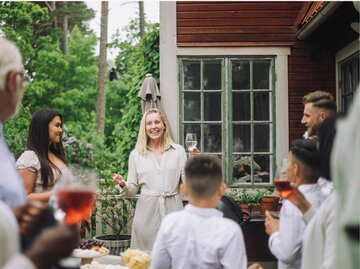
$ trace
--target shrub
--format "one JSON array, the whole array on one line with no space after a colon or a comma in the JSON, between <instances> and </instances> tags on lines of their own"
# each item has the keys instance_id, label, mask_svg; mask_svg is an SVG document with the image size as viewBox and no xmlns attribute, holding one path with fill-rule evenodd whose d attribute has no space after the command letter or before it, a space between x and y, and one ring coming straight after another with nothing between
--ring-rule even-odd
<instances>
[{"instance_id":1,"label":"shrub","mask_svg":"<svg viewBox=\"0 0 360 269\"><path fill-rule=\"evenodd\" d=\"M96 214L102 222L106 223L110 227L112 228L114 234L119 235L123 233L127 234L128 232L127 228L134 216L136 203L136 198L129 198L119 194L119 191L115 187L113 183L111 187L106 187L107 183L102 178L99 192L97 196Z\"/></svg>"}]
</instances>

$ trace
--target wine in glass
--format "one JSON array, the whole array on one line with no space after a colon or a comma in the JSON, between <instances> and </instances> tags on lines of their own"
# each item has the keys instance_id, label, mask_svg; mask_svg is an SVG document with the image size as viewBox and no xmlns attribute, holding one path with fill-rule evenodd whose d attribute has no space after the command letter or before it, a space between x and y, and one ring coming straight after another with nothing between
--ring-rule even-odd
<instances>
[{"instance_id":1,"label":"wine in glass","mask_svg":"<svg viewBox=\"0 0 360 269\"><path fill-rule=\"evenodd\" d=\"M186 136L185 141L185 145L189 151L190 152L194 150L196 148L197 144L197 137L195 133L187 133Z\"/></svg>"},{"instance_id":2,"label":"wine in glass","mask_svg":"<svg viewBox=\"0 0 360 269\"><path fill-rule=\"evenodd\" d=\"M81 170L82 169L70 170L64 172L61 177L57 187L57 205L60 210L65 214L64 219L67 224L76 224L81 222L82 220L90 217L95 200L96 188L96 178L94 174L90 172Z\"/></svg>"},{"instance_id":3,"label":"wine in glass","mask_svg":"<svg viewBox=\"0 0 360 269\"><path fill-rule=\"evenodd\" d=\"M290 180L286 177L287 161L287 159L283 159L280 166L278 168L276 174L276 178L274 179L274 183L277 191L278 191L281 198L286 198L290 196L292 192L292 188L290 184Z\"/></svg>"}]
</instances>

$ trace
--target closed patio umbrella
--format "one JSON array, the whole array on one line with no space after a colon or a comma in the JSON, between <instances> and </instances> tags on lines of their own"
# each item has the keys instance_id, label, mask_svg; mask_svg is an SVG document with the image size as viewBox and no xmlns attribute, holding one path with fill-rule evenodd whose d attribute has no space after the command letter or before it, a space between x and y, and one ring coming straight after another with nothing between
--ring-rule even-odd
<instances>
[{"instance_id":1,"label":"closed patio umbrella","mask_svg":"<svg viewBox=\"0 0 360 269\"><path fill-rule=\"evenodd\" d=\"M143 115L147 110L148 110L152 108L157 108L163 113L164 113L163 109L161 105L161 95L159 89L155 80L152 76L152 74L147 74L146 77L143 82L139 92L138 96L141 100L141 106Z\"/></svg>"},{"instance_id":2,"label":"closed patio umbrella","mask_svg":"<svg viewBox=\"0 0 360 269\"><path fill-rule=\"evenodd\" d=\"M141 102L142 114L143 114L148 110L152 108L156 108L160 110L164 115L167 121L168 121L165 113L162 107L161 102L161 95L159 89L155 80L152 75L152 74L147 73L145 78L139 91L138 96L141 100ZM172 133L170 127L171 126L167 126L170 135L172 138Z\"/></svg>"}]
</instances>

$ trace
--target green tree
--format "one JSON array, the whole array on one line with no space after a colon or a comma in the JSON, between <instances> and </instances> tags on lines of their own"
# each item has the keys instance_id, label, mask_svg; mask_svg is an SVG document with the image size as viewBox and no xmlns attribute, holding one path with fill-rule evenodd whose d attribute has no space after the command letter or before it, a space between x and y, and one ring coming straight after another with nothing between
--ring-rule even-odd
<instances>
[{"instance_id":1,"label":"green tree","mask_svg":"<svg viewBox=\"0 0 360 269\"><path fill-rule=\"evenodd\" d=\"M33 64L36 69L36 75L26 91L23 104L31 106L33 112L34 111L45 106L62 111L67 122L79 122L79 128L83 128L93 120L91 112L95 110L95 102L97 79L97 59L94 55L94 50L97 38L93 35L83 36L76 26L70 36L69 40L68 55L63 55L60 50L57 41L53 42L47 41L42 48Z\"/></svg>"},{"instance_id":2,"label":"green tree","mask_svg":"<svg viewBox=\"0 0 360 269\"><path fill-rule=\"evenodd\" d=\"M38 47L42 40L38 38L41 37L43 33L40 24L48 21L49 19L47 9L43 8L36 4L29 2L17 2L0 2L0 30L6 38L14 42L19 48L23 56L26 70L28 70L27 76L31 77L33 69L32 66L32 60L35 58L38 51Z\"/></svg>"},{"instance_id":3,"label":"green tree","mask_svg":"<svg viewBox=\"0 0 360 269\"><path fill-rule=\"evenodd\" d=\"M87 22L95 17L95 11L92 9L87 7L86 3L83 1L32 1L36 4L43 8L47 8L50 19L45 26L43 23L42 27L45 28L50 27L61 28L63 16L66 14L68 18L68 29L70 33L76 25L83 34L89 34L94 32L89 26ZM66 2L66 8L63 7Z\"/></svg>"}]
</instances>

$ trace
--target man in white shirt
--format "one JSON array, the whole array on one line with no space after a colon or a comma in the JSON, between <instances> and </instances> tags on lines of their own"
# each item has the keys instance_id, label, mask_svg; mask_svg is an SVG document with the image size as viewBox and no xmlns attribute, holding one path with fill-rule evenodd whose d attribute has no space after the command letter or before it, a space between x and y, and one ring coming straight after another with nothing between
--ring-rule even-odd
<instances>
[{"instance_id":1,"label":"man in white shirt","mask_svg":"<svg viewBox=\"0 0 360 269\"><path fill-rule=\"evenodd\" d=\"M278 260L278 269L301 269L301 249L303 237L306 226L302 218L303 218L301 211L293 204L289 200L285 200L281 209L279 222L276 220L266 211L265 225L266 231L269 236L269 249ZM322 191L322 187L317 182L318 175L317 166L317 140L311 139L303 139L294 141L289 153L288 158L287 177L298 189L315 208L318 208L325 199L328 194Z\"/></svg>"},{"instance_id":2,"label":"man in white shirt","mask_svg":"<svg viewBox=\"0 0 360 269\"><path fill-rule=\"evenodd\" d=\"M231 220L223 218L222 213L215 208L218 204L225 191L226 186L222 181L222 171L220 159L213 155L199 155L190 158L187 162L185 168L185 183L181 185L181 191L188 198L189 204L185 206L184 210L172 213L166 216L161 225L152 252L152 257L151 268L156 269L181 269L203 268L210 269L216 268L239 269L245 269L247 266L247 260L243 234L238 224ZM260 268L258 264L251 268Z\"/></svg>"},{"instance_id":3,"label":"man in white shirt","mask_svg":"<svg viewBox=\"0 0 360 269\"><path fill-rule=\"evenodd\" d=\"M16 113L22 96L24 91L23 84L22 58L20 53L16 46L3 38L0 38L0 200L2 201L12 208L22 205L26 202L26 195L22 181L15 168L15 161L6 144L3 135L3 123Z\"/></svg>"}]
</instances>

